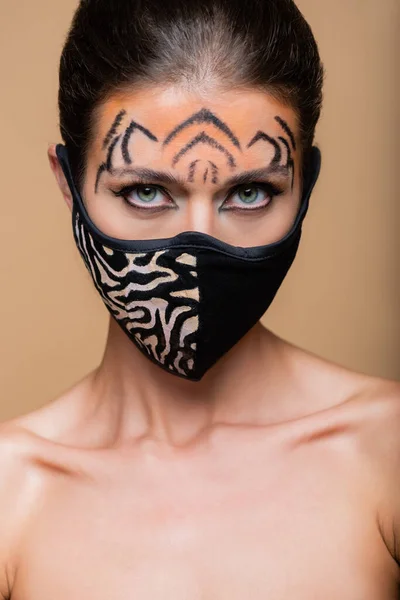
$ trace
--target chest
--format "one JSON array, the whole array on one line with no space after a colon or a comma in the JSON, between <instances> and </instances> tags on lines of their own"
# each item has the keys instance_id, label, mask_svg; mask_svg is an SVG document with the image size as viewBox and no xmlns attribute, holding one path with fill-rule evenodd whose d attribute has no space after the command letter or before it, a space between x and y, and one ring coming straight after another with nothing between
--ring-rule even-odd
<instances>
[{"instance_id":1,"label":"chest","mask_svg":"<svg viewBox=\"0 0 400 600\"><path fill-rule=\"evenodd\" d=\"M176 466L154 476L154 472L137 470L129 484L118 478L90 483L64 482L54 488L44 504L33 527L18 574L13 600L71 600L76 597L85 600L201 600L265 600L314 599L383 600L395 598L389 562L363 490L357 486L345 470L341 473L321 468L317 460L304 464L286 464L270 469L251 463L246 470L240 464L230 468L215 467L190 475L186 467Z\"/></svg>"}]
</instances>

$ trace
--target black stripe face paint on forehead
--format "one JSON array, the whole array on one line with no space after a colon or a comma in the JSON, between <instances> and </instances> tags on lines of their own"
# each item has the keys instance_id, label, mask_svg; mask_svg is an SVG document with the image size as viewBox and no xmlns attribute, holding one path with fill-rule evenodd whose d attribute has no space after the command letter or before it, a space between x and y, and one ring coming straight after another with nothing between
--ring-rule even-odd
<instances>
[{"instance_id":1,"label":"black stripe face paint on forehead","mask_svg":"<svg viewBox=\"0 0 400 600\"><path fill-rule=\"evenodd\" d=\"M197 163L199 162L199 159L197 159L190 164L189 169L188 182L193 182Z\"/></svg>"},{"instance_id":2,"label":"black stripe face paint on forehead","mask_svg":"<svg viewBox=\"0 0 400 600\"><path fill-rule=\"evenodd\" d=\"M282 151L278 141L274 138L259 130L249 143L247 147L249 148L260 140L268 142L274 147L275 153L271 164L279 164L282 159ZM295 174L295 168L294 161L292 157L292 150L287 140L283 136L278 136L278 140L285 146L287 153L287 158L286 165L287 169L291 171L292 175L291 188L293 191ZM284 131L288 136L292 144L294 150L296 150L296 143L294 135L287 123L280 116L275 116L275 120L279 123Z\"/></svg>"},{"instance_id":3,"label":"black stripe face paint on forehead","mask_svg":"<svg viewBox=\"0 0 400 600\"><path fill-rule=\"evenodd\" d=\"M123 158L126 164L132 164L132 160L128 149L130 140L132 135L135 130L139 130L151 140L158 143L158 138L154 135L146 128L132 120L130 124L126 129L122 143L122 152Z\"/></svg>"},{"instance_id":4,"label":"black stripe face paint on forehead","mask_svg":"<svg viewBox=\"0 0 400 600\"><path fill-rule=\"evenodd\" d=\"M122 158L127 165L131 165L133 161L129 149L129 144L133 134L136 130L140 132L153 142L159 142L158 138L148 129L132 119L123 132L117 135L126 114L126 110L121 110L116 116L112 125L103 141L103 149L107 149L107 156L104 162L99 166L95 184L95 190L97 194L100 178L105 171L113 173L113 157L117 149L121 152ZM273 137L263 131L259 130L247 145L247 149L261 141L266 142L274 148L274 155L270 164L279 166L283 156L283 151L286 151L286 164L281 167L292 173L292 190L294 183L294 162L291 149L296 150L296 143L294 135L287 123L279 116L274 117L289 138L290 142L283 136ZM194 124L208 123L215 126L227 136L234 146L242 152L240 142L227 125L207 109L203 108L173 129L163 142L163 146L167 145L183 130ZM172 162L173 168L190 151L199 144L205 144L218 151L225 157L230 168L235 169L237 165L234 155L222 144L203 130L193 138L174 155ZM210 174L212 184L218 184L219 176L219 167L213 162L208 160L209 167L204 168L203 180L205 184ZM187 181L193 183L200 158L190 162Z\"/></svg>"},{"instance_id":5,"label":"black stripe face paint on forehead","mask_svg":"<svg viewBox=\"0 0 400 600\"><path fill-rule=\"evenodd\" d=\"M123 119L126 114L126 110L121 110L116 117L112 125L103 142L103 149L107 149L108 145L113 137L117 132L120 125Z\"/></svg>"},{"instance_id":6,"label":"black stripe face paint on forehead","mask_svg":"<svg viewBox=\"0 0 400 600\"><path fill-rule=\"evenodd\" d=\"M277 141L273 138L268 135L265 132L259 131L257 133L248 144L247 148L249 148L259 141L261 140L265 141L269 143L274 147L275 153L272 163L279 163L281 159L282 152L280 147Z\"/></svg>"},{"instance_id":7,"label":"black stripe face paint on forehead","mask_svg":"<svg viewBox=\"0 0 400 600\"><path fill-rule=\"evenodd\" d=\"M282 128L286 133L289 137L292 143L293 149L295 150L297 149L296 144L295 138L293 133L288 125L286 121L284 121L281 117L277 116L275 116L275 120L280 124Z\"/></svg>"},{"instance_id":8,"label":"black stripe face paint on forehead","mask_svg":"<svg viewBox=\"0 0 400 600\"><path fill-rule=\"evenodd\" d=\"M197 166L197 163L202 162L198 159L193 161L189 166L188 182L193 182L194 180L196 170ZM207 161L211 168L212 183L214 184L218 183L218 168L212 161ZM203 177L204 184L207 180L208 172L210 171L209 167L206 167Z\"/></svg>"},{"instance_id":9,"label":"black stripe face paint on forehead","mask_svg":"<svg viewBox=\"0 0 400 600\"><path fill-rule=\"evenodd\" d=\"M132 164L132 160L128 148L129 142L134 131L139 130L150 139L155 142L158 142L158 138L147 129L135 121L131 121L123 134L116 135L121 124L124 118L127 114L125 110L121 110L117 115L103 142L103 149L108 149L106 161L100 165L97 173L95 185L95 193L97 193L101 176L105 171L112 172L113 168L112 158L118 144L122 137L121 150L122 158L126 164Z\"/></svg>"},{"instance_id":10,"label":"black stripe face paint on forehead","mask_svg":"<svg viewBox=\"0 0 400 600\"><path fill-rule=\"evenodd\" d=\"M164 146L168 145L182 130L194 124L211 123L221 131L228 137L235 147L241 150L240 142L229 127L208 109L204 108L187 119L175 128L173 130L166 138L163 143Z\"/></svg>"},{"instance_id":11,"label":"black stripe face paint on forehead","mask_svg":"<svg viewBox=\"0 0 400 600\"><path fill-rule=\"evenodd\" d=\"M287 161L286 166L291 170L292 174L292 182L291 187L293 190L294 182L294 177L295 169L294 162L292 158L292 153L291 148L289 144L286 139L280 136L278 138L285 146L287 150Z\"/></svg>"},{"instance_id":12,"label":"black stripe face paint on forehead","mask_svg":"<svg viewBox=\"0 0 400 600\"><path fill-rule=\"evenodd\" d=\"M106 165L106 169L109 171L113 170L112 169L112 156L116 146L121 137L120 135L116 137L115 137L109 147Z\"/></svg>"},{"instance_id":13,"label":"black stripe face paint on forehead","mask_svg":"<svg viewBox=\"0 0 400 600\"><path fill-rule=\"evenodd\" d=\"M175 155L172 162L172 166L176 167L176 165L183 156L198 144L207 144L213 148L218 150L226 156L228 163L231 168L235 168L236 164L235 160L232 154L223 146L213 138L209 136L203 131L194 138Z\"/></svg>"},{"instance_id":14,"label":"black stripe face paint on forehead","mask_svg":"<svg viewBox=\"0 0 400 600\"><path fill-rule=\"evenodd\" d=\"M213 162L209 161L208 161L210 165L212 170L211 172L212 178L212 182L213 184L217 184L218 182L218 176L219 170L217 166Z\"/></svg>"},{"instance_id":15,"label":"black stripe face paint on forehead","mask_svg":"<svg viewBox=\"0 0 400 600\"><path fill-rule=\"evenodd\" d=\"M292 173L292 188L293 190L294 183L295 167L294 162L292 156L292 152L290 147L286 139L280 136L279 135L279 140L286 146L287 150L287 167L291 169ZM275 120L279 123L284 131L290 139L294 151L297 149L295 138L293 133L286 121L284 121L280 116L275 116Z\"/></svg>"},{"instance_id":16,"label":"black stripe face paint on forehead","mask_svg":"<svg viewBox=\"0 0 400 600\"><path fill-rule=\"evenodd\" d=\"M184 130L193 125L206 124L210 124L214 126L227 136L232 144L241 151L241 145L238 139L229 126L216 116L216 115L206 108L202 108L201 110L195 113L178 125L168 134L163 143L163 146L166 146ZM232 169L236 167L236 162L232 153L214 138L209 135L203 130L184 146L174 157L171 166L175 166L183 156L198 144L207 144L223 153L227 158L229 165ZM193 182L194 172L191 170L189 174L189 180ZM215 171L215 167L213 167L213 182L216 183Z\"/></svg>"}]
</instances>

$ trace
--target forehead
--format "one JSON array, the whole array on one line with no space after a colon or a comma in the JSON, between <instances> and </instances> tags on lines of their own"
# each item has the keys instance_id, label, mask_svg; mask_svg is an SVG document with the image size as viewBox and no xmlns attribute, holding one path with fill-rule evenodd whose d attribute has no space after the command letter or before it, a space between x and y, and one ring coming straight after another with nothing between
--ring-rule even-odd
<instances>
[{"instance_id":1,"label":"forehead","mask_svg":"<svg viewBox=\"0 0 400 600\"><path fill-rule=\"evenodd\" d=\"M265 92L256 90L233 90L200 95L175 88L154 87L115 94L99 107L96 113L93 134L93 150L102 151L103 143L118 115L122 115L121 120L133 120L140 126L145 128L160 141L170 140L171 145L178 144L191 124L196 124L208 132L212 129L218 139L219 135L231 137L231 141L235 144L235 137L242 145L259 131L263 131L271 136L287 135L282 126L282 120L287 124L297 142L298 127L296 114L292 108L280 102ZM192 123L188 122L193 115L196 120Z\"/></svg>"}]
</instances>

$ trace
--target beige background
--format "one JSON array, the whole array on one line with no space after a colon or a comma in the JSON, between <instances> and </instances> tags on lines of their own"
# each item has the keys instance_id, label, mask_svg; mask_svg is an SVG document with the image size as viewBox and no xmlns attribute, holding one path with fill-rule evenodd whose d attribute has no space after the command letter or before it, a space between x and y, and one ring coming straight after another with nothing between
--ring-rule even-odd
<instances>
[{"instance_id":1,"label":"beige background","mask_svg":"<svg viewBox=\"0 0 400 600\"><path fill-rule=\"evenodd\" d=\"M400 203L397 180L399 173L399 87L400 0L298 0L298 4L313 28L327 71L324 112L316 135L323 154L323 170L312 200L299 256L265 322L282 336L329 359L371 374L400 379L400 264ZM46 162L47 143L60 140L57 125L57 67L64 37L77 2L73 0L22 0L15 2L0 0L1 143L0 148L1 188L0 214L1 278L0 313L1 340L0 349L0 420L24 413L51 400L97 364L103 351L107 321L106 312L92 287L72 239L69 216Z\"/></svg>"}]
</instances>

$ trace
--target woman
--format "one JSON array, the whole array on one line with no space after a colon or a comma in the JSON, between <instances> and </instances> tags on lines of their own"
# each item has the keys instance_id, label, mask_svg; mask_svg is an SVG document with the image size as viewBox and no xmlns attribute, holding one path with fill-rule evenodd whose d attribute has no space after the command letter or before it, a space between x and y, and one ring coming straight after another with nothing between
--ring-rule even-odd
<instances>
[{"instance_id":1,"label":"woman","mask_svg":"<svg viewBox=\"0 0 400 600\"><path fill-rule=\"evenodd\" d=\"M399 385L353 373L291 346L262 327L259 320L272 301L294 259L310 197L319 174L320 152L312 143L321 108L323 69L311 30L291 0L95 0L81 0L61 58L59 105L63 144L49 147L50 163L71 212L74 238L95 286L110 313L109 334L102 364L54 403L1 426L0 592L12 600L133 599L283 599L388 600L398 597L399 517Z\"/></svg>"}]
</instances>

